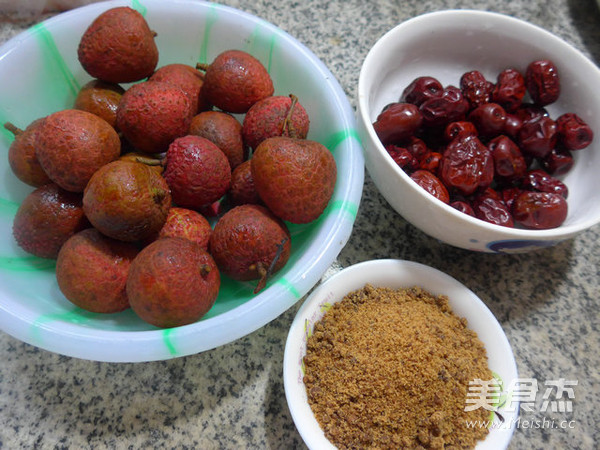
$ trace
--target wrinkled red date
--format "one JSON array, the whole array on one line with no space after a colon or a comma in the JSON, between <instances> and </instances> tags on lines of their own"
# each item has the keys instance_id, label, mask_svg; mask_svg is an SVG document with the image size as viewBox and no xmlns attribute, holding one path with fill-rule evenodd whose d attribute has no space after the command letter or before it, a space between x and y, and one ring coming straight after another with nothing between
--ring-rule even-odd
<instances>
[{"instance_id":1,"label":"wrinkled red date","mask_svg":"<svg viewBox=\"0 0 600 450\"><path fill-rule=\"evenodd\" d=\"M498 195L494 192L492 193L486 192L479 195L476 195L471 202L471 205L476 217L489 223L509 227L513 227L514 223L512 215L508 208Z\"/></svg>"},{"instance_id":2,"label":"wrinkled red date","mask_svg":"<svg viewBox=\"0 0 600 450\"><path fill-rule=\"evenodd\" d=\"M489 151L486 147L476 136L470 135L466 135L458 137L449 143L441 158L438 170L438 174L443 183L451 190L455 190L465 195L469 195L473 193L478 189L488 187L492 183L494 172L493 159Z\"/></svg>"},{"instance_id":3,"label":"wrinkled red date","mask_svg":"<svg viewBox=\"0 0 600 450\"><path fill-rule=\"evenodd\" d=\"M404 89L399 101L413 104L419 106L425 101L432 98L436 98L441 96L443 92L443 85L436 79L429 76L423 76L415 79Z\"/></svg>"},{"instance_id":4,"label":"wrinkled red date","mask_svg":"<svg viewBox=\"0 0 600 450\"><path fill-rule=\"evenodd\" d=\"M394 144L411 137L420 126L422 122L421 114L419 110L416 106L409 103L394 103L387 106L379 115L373 125L376 133L384 146L390 144Z\"/></svg>"},{"instance_id":5,"label":"wrinkled red date","mask_svg":"<svg viewBox=\"0 0 600 450\"><path fill-rule=\"evenodd\" d=\"M441 201L448 204L450 199L448 191L442 182L431 172L426 170L417 170L410 175L410 178L426 191Z\"/></svg>"},{"instance_id":6,"label":"wrinkled red date","mask_svg":"<svg viewBox=\"0 0 600 450\"><path fill-rule=\"evenodd\" d=\"M462 120L465 116L469 108L469 102L464 98L460 89L454 86L447 86L443 91L441 96L429 99L423 102L419 107L423 120L423 126L431 128L445 126L450 122Z\"/></svg>"},{"instance_id":7,"label":"wrinkled red date","mask_svg":"<svg viewBox=\"0 0 600 450\"><path fill-rule=\"evenodd\" d=\"M541 117L525 122L520 129L518 135L518 143L522 151L529 154L534 157L543 158L549 154L556 145L558 137L556 123L550 117L542 116Z\"/></svg>"},{"instance_id":8,"label":"wrinkled red date","mask_svg":"<svg viewBox=\"0 0 600 450\"><path fill-rule=\"evenodd\" d=\"M564 113L556 119L557 130L559 139L566 149L571 150L580 150L589 146L593 139L593 132L587 123L580 117L576 114L572 113Z\"/></svg>"},{"instance_id":9,"label":"wrinkled red date","mask_svg":"<svg viewBox=\"0 0 600 450\"><path fill-rule=\"evenodd\" d=\"M551 60L538 60L530 63L526 69L525 78L525 85L535 105L544 106L550 104L556 101L560 94L560 79L557 68Z\"/></svg>"},{"instance_id":10,"label":"wrinkled red date","mask_svg":"<svg viewBox=\"0 0 600 450\"><path fill-rule=\"evenodd\" d=\"M492 92L494 88L493 83L489 82L481 72L475 70L473 71L467 72L462 75L460 81L460 88L465 98L469 103L471 110L490 101Z\"/></svg>"},{"instance_id":11,"label":"wrinkled red date","mask_svg":"<svg viewBox=\"0 0 600 450\"><path fill-rule=\"evenodd\" d=\"M499 104L508 112L514 112L521 106L523 99L526 93L525 80L522 74L515 69L510 68L504 70L499 74L491 96L492 101Z\"/></svg>"},{"instance_id":12,"label":"wrinkled red date","mask_svg":"<svg viewBox=\"0 0 600 450\"><path fill-rule=\"evenodd\" d=\"M472 122L477 130L479 135L483 138L496 136L502 133L505 128L506 116L506 112L503 107L496 103L488 102L477 107L469 113L468 120Z\"/></svg>"},{"instance_id":13,"label":"wrinkled red date","mask_svg":"<svg viewBox=\"0 0 600 450\"><path fill-rule=\"evenodd\" d=\"M561 225L567 217L568 211L567 203L564 197L558 194L545 192L523 191L514 199L512 210L514 221L524 227L534 229L550 229L555 228Z\"/></svg>"},{"instance_id":14,"label":"wrinkled red date","mask_svg":"<svg viewBox=\"0 0 600 450\"><path fill-rule=\"evenodd\" d=\"M545 158L540 161L544 169L551 175L562 175L567 173L572 167L574 163L573 157L570 151L566 149L558 147L555 147Z\"/></svg>"},{"instance_id":15,"label":"wrinkled red date","mask_svg":"<svg viewBox=\"0 0 600 450\"><path fill-rule=\"evenodd\" d=\"M543 170L539 169L535 169L527 172L521 183L523 189L531 190L541 192L546 192L558 194L566 198L568 197L568 189L566 185L557 178L553 177Z\"/></svg>"},{"instance_id":16,"label":"wrinkled red date","mask_svg":"<svg viewBox=\"0 0 600 450\"><path fill-rule=\"evenodd\" d=\"M495 173L498 177L511 180L521 178L525 173L527 169L527 165L523 156L518 146L507 136L501 135L491 140L488 144L488 148L493 155Z\"/></svg>"}]
</instances>

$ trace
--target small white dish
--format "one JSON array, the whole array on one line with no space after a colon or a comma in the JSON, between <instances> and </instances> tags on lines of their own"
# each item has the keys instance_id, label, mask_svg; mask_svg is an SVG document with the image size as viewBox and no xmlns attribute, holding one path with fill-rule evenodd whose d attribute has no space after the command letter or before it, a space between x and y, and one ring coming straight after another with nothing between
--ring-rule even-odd
<instances>
[{"instance_id":1,"label":"small white dish","mask_svg":"<svg viewBox=\"0 0 600 450\"><path fill-rule=\"evenodd\" d=\"M326 304L338 302L348 293L361 288L368 283L376 287L403 288L419 286L435 295L446 295L455 314L467 319L469 328L475 331L486 348L490 370L503 380L505 388L518 378L516 363L509 343L499 323L489 309L472 291L452 277L438 270L419 263L392 259L382 259L363 262L349 267L333 275L313 291L299 310L291 326L286 343L283 368L283 375L286 398L294 422L303 440L310 449L331 449L335 448L325 436L310 408L303 379L302 360L306 353L306 340L315 323L319 321L324 314ZM491 429L486 439L478 443L477 450L490 449L503 449L508 446L515 427L519 405L511 401L509 411L500 410L504 420L501 425Z\"/></svg>"}]
</instances>

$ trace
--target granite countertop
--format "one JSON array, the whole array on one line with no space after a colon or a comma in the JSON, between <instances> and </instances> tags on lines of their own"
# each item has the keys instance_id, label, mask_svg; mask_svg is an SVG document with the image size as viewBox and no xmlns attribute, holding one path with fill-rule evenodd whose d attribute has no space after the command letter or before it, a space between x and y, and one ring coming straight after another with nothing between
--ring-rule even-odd
<instances>
[{"instance_id":1,"label":"granite countertop","mask_svg":"<svg viewBox=\"0 0 600 450\"><path fill-rule=\"evenodd\" d=\"M287 408L282 379L282 361L287 332L301 301L278 318L253 333L230 344L199 354L165 361L133 364L101 363L61 356L20 342L0 332L0 448L269 448L278 449L305 448ZM367 174L361 203L352 236L327 274L361 261L389 257L417 261L438 268L464 283L488 305L503 327L514 349L520 377L538 381L541 391L531 412L521 411L522 422L511 441L510 449L593 449L600 440L600 430L595 416L600 407L600 321L598 311L600 295L600 226L596 226L575 238L554 247L523 255L492 255L475 253L447 246L421 233L395 213L378 192ZM600 12L594 0L477 1L439 0L378 1L352 0L264 1L228 0L221 2L262 17L295 36L321 58L340 82L354 107L360 66L371 45L385 32L402 21L424 12L452 8L477 8L505 13L538 24L574 45L598 64L600 60ZM571 412L544 411L541 395L546 382L559 380L576 381ZM32 23L4 21L0 23L0 42L12 37Z\"/></svg>"}]
</instances>

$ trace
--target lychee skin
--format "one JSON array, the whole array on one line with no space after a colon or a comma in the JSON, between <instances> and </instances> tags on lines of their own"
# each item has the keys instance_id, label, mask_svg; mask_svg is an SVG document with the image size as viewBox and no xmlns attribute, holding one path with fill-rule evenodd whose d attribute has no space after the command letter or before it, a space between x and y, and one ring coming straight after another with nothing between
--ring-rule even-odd
<instances>
[{"instance_id":1,"label":"lychee skin","mask_svg":"<svg viewBox=\"0 0 600 450\"><path fill-rule=\"evenodd\" d=\"M194 242L183 238L167 237L153 242L142 250L134 260L130 268L126 288L130 304L135 313L145 321L158 327L167 328L185 325L197 321L211 309L218 295L220 284L220 273L211 255Z\"/></svg>"},{"instance_id":2,"label":"lychee skin","mask_svg":"<svg viewBox=\"0 0 600 450\"><path fill-rule=\"evenodd\" d=\"M87 111L100 117L107 121L111 126L116 127L116 112L120 101L125 90L119 85L115 83L110 83L95 79L87 83L81 88L76 97L73 105L75 109Z\"/></svg>"},{"instance_id":3,"label":"lychee skin","mask_svg":"<svg viewBox=\"0 0 600 450\"><path fill-rule=\"evenodd\" d=\"M73 192L82 192L93 174L102 166L117 159L120 155L121 147L120 139L115 129L104 120L94 114L84 111L73 109L68 109L53 113L46 117L36 135L36 155L40 164L50 179L64 189Z\"/></svg>"},{"instance_id":4,"label":"lychee skin","mask_svg":"<svg viewBox=\"0 0 600 450\"><path fill-rule=\"evenodd\" d=\"M103 167L95 173L85 190L83 198L83 207L86 215L94 227L104 234L115 239L130 242L146 239L157 234L164 224L171 205L171 195L166 181L152 168L141 163L122 160L118 160Z\"/></svg>"},{"instance_id":5,"label":"lychee skin","mask_svg":"<svg viewBox=\"0 0 600 450\"><path fill-rule=\"evenodd\" d=\"M267 271L271 265L275 261L270 273L275 273L287 263L291 250L291 240L289 231L284 223L263 206L247 204L235 207L224 214L216 224L210 239L209 249L221 272L236 280L245 281L261 279L260 266Z\"/></svg>"},{"instance_id":6,"label":"lychee skin","mask_svg":"<svg viewBox=\"0 0 600 450\"><path fill-rule=\"evenodd\" d=\"M251 160L247 160L233 170L232 175L231 187L229 192L229 196L233 205L252 204L263 204L256 190L252 176L251 169Z\"/></svg>"},{"instance_id":7,"label":"lychee skin","mask_svg":"<svg viewBox=\"0 0 600 450\"><path fill-rule=\"evenodd\" d=\"M138 81L150 76L153 72L158 62L158 51L153 34L143 16L137 11L128 7L117 7L108 10L98 16L83 34L78 47L78 58L83 67L91 76L108 82L119 83L126 83Z\"/></svg>"},{"instance_id":8,"label":"lychee skin","mask_svg":"<svg viewBox=\"0 0 600 450\"><path fill-rule=\"evenodd\" d=\"M197 210L220 199L229 190L231 181L231 169L227 157L214 143L200 136L189 135L176 139L169 147L166 157L166 168L163 175L169 186L174 203L178 206Z\"/></svg>"},{"instance_id":9,"label":"lychee skin","mask_svg":"<svg viewBox=\"0 0 600 450\"><path fill-rule=\"evenodd\" d=\"M124 93L117 109L117 127L135 149L149 153L160 153L166 151L171 142L177 138L187 134L193 115L192 105L186 93L180 88L169 83L154 81L147 81L132 86Z\"/></svg>"},{"instance_id":10,"label":"lychee skin","mask_svg":"<svg viewBox=\"0 0 600 450\"><path fill-rule=\"evenodd\" d=\"M292 99L288 96L271 96L259 101L252 106L244 117L242 133L244 142L249 148L256 149L260 142L270 137L280 136L295 137L293 138L303 139L307 137L309 129L309 117L303 106L298 102L296 102L288 124L284 128L284 123L289 113L292 103Z\"/></svg>"},{"instance_id":11,"label":"lychee skin","mask_svg":"<svg viewBox=\"0 0 600 450\"><path fill-rule=\"evenodd\" d=\"M11 143L8 153L8 159L12 172L23 182L34 187L39 187L52 181L50 179L41 166L37 158L35 148L35 143L37 132L41 127L44 117L33 121L20 133L15 135L15 140Z\"/></svg>"},{"instance_id":12,"label":"lychee skin","mask_svg":"<svg viewBox=\"0 0 600 450\"><path fill-rule=\"evenodd\" d=\"M334 157L328 149L318 142L305 139L296 139L285 137L272 137L262 142L255 151L251 160L251 171L255 187L264 204L277 216L284 220L298 224L308 223L318 218L326 208L333 194L337 176L337 167Z\"/></svg>"},{"instance_id":13,"label":"lychee skin","mask_svg":"<svg viewBox=\"0 0 600 450\"><path fill-rule=\"evenodd\" d=\"M227 50L217 56L207 68L203 87L204 95L209 102L223 111L234 113L246 113L253 104L260 100L273 94L274 90L273 82L268 72L259 60L246 52L239 50Z\"/></svg>"},{"instance_id":14,"label":"lychee skin","mask_svg":"<svg viewBox=\"0 0 600 450\"><path fill-rule=\"evenodd\" d=\"M177 63L173 63L160 67L149 79L149 81L167 82L179 87L187 94L190 100L193 114L203 111L209 110L210 106L202 93L202 86L204 82L204 73L189 65Z\"/></svg>"},{"instance_id":15,"label":"lychee skin","mask_svg":"<svg viewBox=\"0 0 600 450\"><path fill-rule=\"evenodd\" d=\"M56 258L62 245L74 234L90 226L82 207L81 194L69 192L62 189L54 183L50 183L38 188L28 195L18 209L13 222L13 235L18 245L27 252L36 256L44 258Z\"/></svg>"},{"instance_id":16,"label":"lychee skin","mask_svg":"<svg viewBox=\"0 0 600 450\"><path fill-rule=\"evenodd\" d=\"M218 146L228 158L232 170L234 169L245 160L246 152L242 136L242 125L235 117L230 114L220 111L204 111L194 117L191 122L189 134L200 136L210 140Z\"/></svg>"},{"instance_id":17,"label":"lychee skin","mask_svg":"<svg viewBox=\"0 0 600 450\"><path fill-rule=\"evenodd\" d=\"M108 238L93 228L89 228L72 236L62 247L58 255L56 267L56 275L58 284L61 291L70 302L88 311L100 313L116 313L129 308L129 303L125 288L130 264L138 253L138 249L135 245Z\"/></svg>"},{"instance_id":18,"label":"lychee skin","mask_svg":"<svg viewBox=\"0 0 600 450\"><path fill-rule=\"evenodd\" d=\"M172 207L169 211L166 221L156 238L173 237L182 237L197 243L202 249L207 250L210 237L212 230L210 223L203 215L196 211L184 208L176 207Z\"/></svg>"}]
</instances>

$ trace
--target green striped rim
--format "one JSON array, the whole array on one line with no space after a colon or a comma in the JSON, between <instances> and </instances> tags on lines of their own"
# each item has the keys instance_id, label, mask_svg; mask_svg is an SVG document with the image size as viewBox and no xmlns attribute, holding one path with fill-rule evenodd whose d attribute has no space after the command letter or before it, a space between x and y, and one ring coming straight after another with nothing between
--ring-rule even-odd
<instances>
[{"instance_id":1,"label":"green striped rim","mask_svg":"<svg viewBox=\"0 0 600 450\"><path fill-rule=\"evenodd\" d=\"M77 95L81 87L78 81L77 81L65 62L55 43L53 36L46 28L43 22L32 27L33 33L38 36L41 43L45 48L47 55L52 58L53 61L57 66L73 96Z\"/></svg>"}]
</instances>

